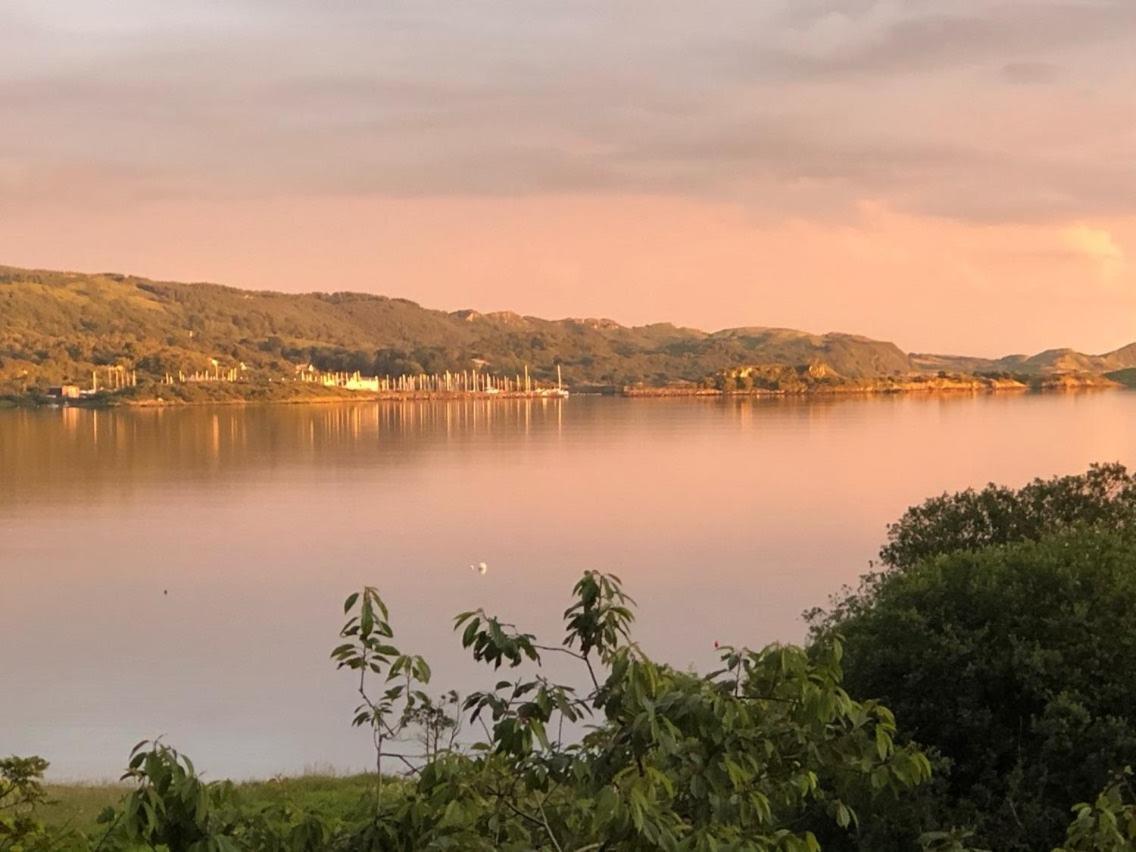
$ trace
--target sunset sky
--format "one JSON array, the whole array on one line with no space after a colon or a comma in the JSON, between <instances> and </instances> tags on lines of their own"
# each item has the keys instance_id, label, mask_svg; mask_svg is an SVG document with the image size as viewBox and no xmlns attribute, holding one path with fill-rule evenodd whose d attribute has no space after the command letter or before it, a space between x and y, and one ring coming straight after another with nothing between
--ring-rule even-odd
<instances>
[{"instance_id":1,"label":"sunset sky","mask_svg":"<svg viewBox=\"0 0 1136 852\"><path fill-rule=\"evenodd\" d=\"M283 290L364 290L411 298L433 308L513 309L543 316L606 316L628 324L663 320L706 328L764 325L857 332L894 341L907 350L998 355L1064 345L1098 353L1136 340L1136 3L1131 0L682 0L570 2L207 0L6 0L0 7L0 264L139 274Z\"/></svg>"}]
</instances>

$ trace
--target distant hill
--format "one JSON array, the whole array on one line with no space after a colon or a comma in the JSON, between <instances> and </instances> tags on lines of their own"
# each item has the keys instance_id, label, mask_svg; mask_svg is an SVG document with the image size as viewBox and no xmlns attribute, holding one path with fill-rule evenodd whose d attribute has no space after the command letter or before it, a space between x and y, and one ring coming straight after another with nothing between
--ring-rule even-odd
<instances>
[{"instance_id":1,"label":"distant hill","mask_svg":"<svg viewBox=\"0 0 1136 852\"><path fill-rule=\"evenodd\" d=\"M477 360L493 373L514 374L528 366L535 376L551 377L560 363L566 380L573 384L654 385L701 381L718 372L752 364L804 365L822 363L828 374L853 380L940 370L1014 370L1030 372L1083 369L1099 372L1136 366L1136 344L1100 357L1058 350L996 361L907 354L893 344L851 334L815 334L779 328L735 328L710 333L666 324L626 327L605 319L548 320L515 314L431 310L404 299L350 292L291 294L243 290L214 284L164 282L117 274L85 274L0 267L0 381L39 384L86 379L95 365L122 364L149 376L208 368L211 358L278 375L291 375L296 365L310 363L319 368L388 375L468 369Z\"/></svg>"},{"instance_id":2,"label":"distant hill","mask_svg":"<svg viewBox=\"0 0 1136 852\"><path fill-rule=\"evenodd\" d=\"M1136 342L1114 351L1097 355L1091 355L1064 348L1046 350L1031 356L1016 354L997 359L986 359L963 356L951 356L920 354L913 354L909 357L914 367L924 371L939 370L977 372L1006 372L1026 374L1067 373L1077 372L1103 374L1136 366Z\"/></svg>"}]
</instances>

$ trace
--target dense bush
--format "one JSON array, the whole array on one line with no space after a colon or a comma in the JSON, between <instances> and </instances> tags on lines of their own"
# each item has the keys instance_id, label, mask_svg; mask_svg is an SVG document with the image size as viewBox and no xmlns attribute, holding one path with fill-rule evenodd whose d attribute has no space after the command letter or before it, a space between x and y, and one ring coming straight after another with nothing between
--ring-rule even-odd
<instances>
[{"instance_id":1,"label":"dense bush","mask_svg":"<svg viewBox=\"0 0 1136 852\"><path fill-rule=\"evenodd\" d=\"M874 695L894 710L904 735L940 757L936 782L925 788L915 814L900 808L873 823L875 848L907 848L887 830L906 830L909 822L974 827L974 842L996 850L1048 849L1060 843L1069 820L1069 802L1093 799L1119 769L1136 760L1136 527L1132 523L1136 489L1122 466L1095 467L1083 476L1036 482L1018 491L994 488L934 499L909 511L894 528L882 555L886 568L869 576L859 590L844 596L830 613L813 615L815 636L842 635L847 647L846 686L853 695Z\"/></svg>"},{"instance_id":2,"label":"dense bush","mask_svg":"<svg viewBox=\"0 0 1136 852\"><path fill-rule=\"evenodd\" d=\"M819 848L807 822L824 819L852 831L856 820L849 798L893 795L928 778L927 760L912 748L894 749L891 713L875 702L854 703L841 688L840 645L832 642L809 653L797 648L775 646L759 651L722 648L722 668L702 677L650 661L628 637L633 614L616 578L588 573L575 588L576 602L565 614L567 635L562 645L548 646L481 611L464 613L455 621L463 643L476 659L497 668L537 667L532 677L499 680L493 689L468 696L463 707L483 727L485 739L467 748L435 752L394 805L381 805L349 844L352 849L707 849L802 850ZM359 613L344 627L345 642L332 652L341 665L359 672L362 698L354 721L372 727L379 755L385 738L400 739L416 708L430 703L419 687L429 674L421 658L397 652L385 610L373 589L347 600ZM564 653L579 661L588 686L583 692L547 680L539 671L543 654ZM582 739L565 738L564 728L589 721ZM366 683L372 675L392 684L374 696Z\"/></svg>"},{"instance_id":3,"label":"dense bush","mask_svg":"<svg viewBox=\"0 0 1136 852\"><path fill-rule=\"evenodd\" d=\"M979 491L972 489L932 498L908 510L900 520L888 528L888 541L880 552L880 560L887 569L905 569L935 555L1025 540L1035 540L1046 534L1076 525L1088 525L1117 529L1136 527L1136 478L1121 464L1096 464L1084 474L1035 480L1019 489L991 484Z\"/></svg>"},{"instance_id":4,"label":"dense bush","mask_svg":"<svg viewBox=\"0 0 1136 852\"><path fill-rule=\"evenodd\" d=\"M42 824L36 817L36 809L47 800L42 785L42 777L48 765L47 761L39 757L12 757L0 759L0 849L21 852L47 848L52 839Z\"/></svg>"}]
</instances>

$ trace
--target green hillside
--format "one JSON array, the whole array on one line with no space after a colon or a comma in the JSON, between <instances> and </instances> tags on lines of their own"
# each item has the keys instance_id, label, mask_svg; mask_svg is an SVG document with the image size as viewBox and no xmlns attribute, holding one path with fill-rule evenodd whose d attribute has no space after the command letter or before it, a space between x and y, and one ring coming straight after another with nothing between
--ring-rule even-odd
<instances>
[{"instance_id":1,"label":"green hillside","mask_svg":"<svg viewBox=\"0 0 1136 852\"><path fill-rule=\"evenodd\" d=\"M40 388L67 380L86 385L94 368L116 364L138 372L140 380L210 368L213 359L226 366L244 364L254 377L293 376L296 366L309 363L324 371L359 371L370 376L465 370L484 361L489 372L510 375L528 369L538 380L554 378L558 363L570 386L695 383L740 367L763 365L800 366L821 364L830 381L851 381L925 373L1001 372L1028 375L1065 372L1103 372L1136 366L1136 344L1099 357L1063 350L993 359L906 354L893 344L850 334L815 335L790 329L751 327L708 332L662 324L627 328L609 320L583 319L548 320L516 314L429 310L405 299L349 292L293 294L251 291L213 284L164 282L116 274L85 274L0 267L0 392Z\"/></svg>"},{"instance_id":2,"label":"green hillside","mask_svg":"<svg viewBox=\"0 0 1136 852\"><path fill-rule=\"evenodd\" d=\"M85 382L93 366L121 363L148 376L207 368L212 358L272 373L291 374L295 365L309 362L323 370L359 370L368 374L394 374L468 369L475 359L485 360L492 371L513 374L528 366L535 375L550 377L561 362L566 380L575 383L624 384L699 381L721 369L758 362L800 364L822 359L838 374L851 378L910 372L908 357L893 344L842 334L813 335L784 329L746 328L710 333L663 324L628 328L607 320L571 319L551 321L509 313L446 312L424 308L408 300L356 293L289 294L247 291L218 285L162 282L114 274L75 274L0 267L0 380L48 383L69 379Z\"/></svg>"}]
</instances>

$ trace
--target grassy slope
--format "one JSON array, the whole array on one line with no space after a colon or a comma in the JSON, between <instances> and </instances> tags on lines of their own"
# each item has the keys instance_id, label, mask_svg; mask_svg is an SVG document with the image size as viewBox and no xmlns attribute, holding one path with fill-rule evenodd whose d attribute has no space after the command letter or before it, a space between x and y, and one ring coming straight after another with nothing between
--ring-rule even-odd
<instances>
[{"instance_id":1,"label":"grassy slope","mask_svg":"<svg viewBox=\"0 0 1136 852\"><path fill-rule=\"evenodd\" d=\"M1136 342L1113 351L1097 355L1084 354L1067 348L1046 350L1031 356L1021 355L1012 355L997 359L987 359L962 356L949 356L922 354L912 354L911 359L918 368L929 371L939 370L977 372L1007 372L1034 375L1063 372L1068 373L1103 373L1127 368L1136 367Z\"/></svg>"},{"instance_id":2,"label":"grassy slope","mask_svg":"<svg viewBox=\"0 0 1136 852\"><path fill-rule=\"evenodd\" d=\"M893 344L850 334L813 335L789 329L739 328L710 333L664 324L628 328L606 320L547 320L508 313L447 312L427 309L407 300L350 292L294 294L248 291L216 285L161 282L114 274L85 274L27 270L0 266L0 385L56 383L65 379L87 384L94 364L122 363L150 376L208 368L212 357L231 365L240 361L265 375L290 375L295 364L311 361L322 369L388 373L469 369L475 359L487 360L493 373L521 373L527 364L537 378L552 378L559 361L569 384L593 383L661 385L677 381L700 381L721 370L756 364L802 365L821 359L836 375L852 380L925 372L1007 371L1034 374L1067 370L1104 371L1136 366L1136 344L1104 355L1089 356L1063 349L997 359L905 354Z\"/></svg>"},{"instance_id":3,"label":"grassy slope","mask_svg":"<svg viewBox=\"0 0 1136 852\"><path fill-rule=\"evenodd\" d=\"M0 378L14 379L26 370L33 381L87 380L92 364L124 362L148 373L206 368L212 356L280 374L308 358L325 368L376 371L467 369L475 357L488 360L496 372L520 372L527 363L537 375L551 376L559 359L570 382L627 383L701 379L720 369L755 362L799 364L822 358L839 374L854 378L909 371L908 357L892 344L849 335L815 335L779 329L735 329L714 334L662 324L631 328L600 320L546 320L506 313L446 312L426 309L406 300L354 293L287 294L245 291L216 285L157 282L124 276L42 272L0 267Z\"/></svg>"},{"instance_id":4,"label":"grassy slope","mask_svg":"<svg viewBox=\"0 0 1136 852\"><path fill-rule=\"evenodd\" d=\"M262 805L285 802L314 809L333 820L347 816L374 787L374 776L361 775L347 776L306 775L262 781L244 782L238 785L238 794L249 804ZM87 833L96 833L101 830L96 821L99 814L106 806L117 804L130 788L117 784L51 784L46 787L52 802L39 813L45 823L55 827L71 827Z\"/></svg>"}]
</instances>

